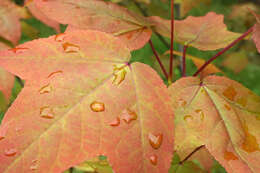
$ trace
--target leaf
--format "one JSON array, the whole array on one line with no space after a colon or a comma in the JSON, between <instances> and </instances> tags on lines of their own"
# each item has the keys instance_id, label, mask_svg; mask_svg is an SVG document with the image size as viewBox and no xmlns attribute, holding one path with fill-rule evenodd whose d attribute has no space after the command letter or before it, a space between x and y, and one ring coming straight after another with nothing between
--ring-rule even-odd
<instances>
[{"instance_id":1,"label":"leaf","mask_svg":"<svg viewBox=\"0 0 260 173\"><path fill-rule=\"evenodd\" d=\"M204 4L209 5L211 2L211 0L178 0L174 2L180 4L180 12L181 16L185 16L191 9L196 7L202 4Z\"/></svg>"},{"instance_id":2,"label":"leaf","mask_svg":"<svg viewBox=\"0 0 260 173\"><path fill-rule=\"evenodd\" d=\"M186 44L201 50L214 50L226 47L228 45L233 41L238 38L241 34L236 33L228 31L225 24L223 23L224 17L223 15L219 15L213 12L209 12L206 16L198 17L189 16L184 20L176 20L175 25L175 40L182 44ZM149 18L153 24L156 31L162 35L170 38L170 20L166 20L155 16Z\"/></svg>"},{"instance_id":3,"label":"leaf","mask_svg":"<svg viewBox=\"0 0 260 173\"><path fill-rule=\"evenodd\" d=\"M6 71L2 68L0 68L0 88L1 94L3 93L0 103L0 111L4 112L5 111L7 107L10 102L10 100L9 102L12 93L12 89L14 84L14 79L15 79L13 75ZM10 48L6 45L0 42L0 51L3 50Z\"/></svg>"},{"instance_id":4,"label":"leaf","mask_svg":"<svg viewBox=\"0 0 260 173\"><path fill-rule=\"evenodd\" d=\"M106 155L115 173L130 173L134 172L153 173L166 172L170 166L170 160L173 147L173 114L167 89L163 82L153 69L146 65L139 63L128 64L130 57L130 52L121 40L99 31L76 31L71 33L61 34L44 39L35 40L18 46L16 53L12 51L4 51L0 53L0 64L8 70L26 80L25 86L6 114L2 122L0 131L6 126L6 134L0 142L1 161L0 172L7 173L16 171L27 172L31 169L36 169L40 172L61 172L73 166L101 155Z\"/></svg>"},{"instance_id":5,"label":"leaf","mask_svg":"<svg viewBox=\"0 0 260 173\"><path fill-rule=\"evenodd\" d=\"M240 51L234 52L229 54L224 60L222 63L223 66L228 68L230 69L236 73L238 73L242 71L248 64L248 59L246 51L242 50Z\"/></svg>"},{"instance_id":6,"label":"leaf","mask_svg":"<svg viewBox=\"0 0 260 173\"><path fill-rule=\"evenodd\" d=\"M40 9L38 9L35 5L35 4L34 0L26 0L25 3L26 6L33 15L33 16L47 25L55 29L57 33L61 33L59 23L51 19L50 19L43 14Z\"/></svg>"},{"instance_id":7,"label":"leaf","mask_svg":"<svg viewBox=\"0 0 260 173\"><path fill-rule=\"evenodd\" d=\"M27 18L28 16L28 14L23 10L25 9L16 5L12 2L7 0L1 0L0 3L0 36L7 40L11 41L14 45L18 44L21 34L21 28L20 21L19 23L20 18Z\"/></svg>"},{"instance_id":8,"label":"leaf","mask_svg":"<svg viewBox=\"0 0 260 173\"><path fill-rule=\"evenodd\" d=\"M260 15L258 14L252 13L255 15L257 22L254 26L252 38L254 41L256 45L256 47L259 53L260 53Z\"/></svg>"},{"instance_id":9,"label":"leaf","mask_svg":"<svg viewBox=\"0 0 260 173\"><path fill-rule=\"evenodd\" d=\"M83 29L90 29L97 30L109 33L119 37L127 43L129 48L132 50L138 49L142 47L147 43L151 36L152 32L149 28L150 24L147 19L143 17L133 13L129 11L125 8L111 2L106 2L99 0L81 0L77 1L65 0L56 0L48 1L36 0L35 2L37 7L41 9L44 14L53 19L63 24L69 24L72 28ZM52 10L57 9L59 10Z\"/></svg>"},{"instance_id":10,"label":"leaf","mask_svg":"<svg viewBox=\"0 0 260 173\"><path fill-rule=\"evenodd\" d=\"M219 73L223 73L220 69L213 64L209 64L200 74L200 77L203 78L211 74ZM206 61L204 59L200 58L187 54L186 53L186 58L191 59L194 64L197 68L198 70ZM181 57L183 56L181 52L175 51L173 51L173 54L177 55ZM165 54L170 54L170 51L166 51Z\"/></svg>"},{"instance_id":11,"label":"leaf","mask_svg":"<svg viewBox=\"0 0 260 173\"><path fill-rule=\"evenodd\" d=\"M169 88L171 95L173 107L175 111L175 150L185 156L199 146L205 145L208 150L223 167L230 173L258 173L260 170L259 164L260 160L260 150L259 146L260 140L259 133L260 129L260 97L255 95L249 90L238 83L225 77L209 76L200 81L198 78L192 77L183 78L173 84Z\"/></svg>"}]
</instances>

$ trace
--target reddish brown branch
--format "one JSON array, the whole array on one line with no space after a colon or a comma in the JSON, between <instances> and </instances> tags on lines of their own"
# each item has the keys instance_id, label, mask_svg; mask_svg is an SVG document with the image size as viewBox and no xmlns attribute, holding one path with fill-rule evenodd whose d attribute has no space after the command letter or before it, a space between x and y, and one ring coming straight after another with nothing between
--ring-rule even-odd
<instances>
[{"instance_id":1,"label":"reddish brown branch","mask_svg":"<svg viewBox=\"0 0 260 173\"><path fill-rule=\"evenodd\" d=\"M173 74L173 51L174 47L173 49L174 39L174 0L171 0L171 38L170 53L170 67L169 72L169 76L168 80L170 84L171 83Z\"/></svg>"},{"instance_id":2,"label":"reddish brown branch","mask_svg":"<svg viewBox=\"0 0 260 173\"><path fill-rule=\"evenodd\" d=\"M219 57L221 55L231 48L240 41L244 39L247 36L253 31L253 27L250 28L250 29L243 34L238 38L235 40L230 44L215 55L203 64L197 71L198 72L195 72L193 76L196 76L208 66L206 65L208 65L213 61Z\"/></svg>"},{"instance_id":3,"label":"reddish brown branch","mask_svg":"<svg viewBox=\"0 0 260 173\"><path fill-rule=\"evenodd\" d=\"M179 164L182 164L190 158L191 156L202 148L206 146L204 145L202 145L196 148L187 156L181 161L180 160Z\"/></svg>"},{"instance_id":4,"label":"reddish brown branch","mask_svg":"<svg viewBox=\"0 0 260 173\"><path fill-rule=\"evenodd\" d=\"M168 75L159 57L155 49L151 40L149 40L149 43L154 54L163 72L166 78L167 79L168 79Z\"/></svg>"}]
</instances>

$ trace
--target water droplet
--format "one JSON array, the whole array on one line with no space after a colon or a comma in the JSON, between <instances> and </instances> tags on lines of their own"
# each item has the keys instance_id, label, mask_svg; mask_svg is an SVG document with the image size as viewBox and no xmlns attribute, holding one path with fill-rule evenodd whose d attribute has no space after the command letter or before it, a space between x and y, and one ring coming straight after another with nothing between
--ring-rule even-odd
<instances>
[{"instance_id":1,"label":"water droplet","mask_svg":"<svg viewBox=\"0 0 260 173\"><path fill-rule=\"evenodd\" d=\"M127 71L125 69L126 65L124 65L120 67L119 67L115 65L114 64L113 75L114 77L112 83L116 85L119 85L125 78Z\"/></svg>"},{"instance_id":2,"label":"water droplet","mask_svg":"<svg viewBox=\"0 0 260 173\"><path fill-rule=\"evenodd\" d=\"M32 161L32 165L30 167L31 170L37 170L38 168L38 161L39 160L35 159L33 160Z\"/></svg>"},{"instance_id":3,"label":"water droplet","mask_svg":"<svg viewBox=\"0 0 260 173\"><path fill-rule=\"evenodd\" d=\"M233 160L238 160L238 158L234 153L227 151L225 151L224 154L224 159L228 161Z\"/></svg>"},{"instance_id":4,"label":"water droplet","mask_svg":"<svg viewBox=\"0 0 260 173\"><path fill-rule=\"evenodd\" d=\"M0 132L0 140L4 139L6 135L6 131L3 127Z\"/></svg>"},{"instance_id":5,"label":"water droplet","mask_svg":"<svg viewBox=\"0 0 260 173\"><path fill-rule=\"evenodd\" d=\"M6 149L4 152L5 155L8 156L12 156L16 155L17 151L16 149L12 148L10 149Z\"/></svg>"},{"instance_id":6,"label":"water droplet","mask_svg":"<svg viewBox=\"0 0 260 173\"><path fill-rule=\"evenodd\" d=\"M17 131L21 131L23 129L20 127L16 127L15 130Z\"/></svg>"},{"instance_id":7,"label":"water droplet","mask_svg":"<svg viewBox=\"0 0 260 173\"><path fill-rule=\"evenodd\" d=\"M117 118L111 122L110 125L111 126L119 126L120 124L120 118L119 117L115 117Z\"/></svg>"},{"instance_id":8,"label":"water droplet","mask_svg":"<svg viewBox=\"0 0 260 173\"><path fill-rule=\"evenodd\" d=\"M148 136L149 142L151 146L155 149L159 149L162 143L163 139L163 135L161 134L153 135L155 134L149 133Z\"/></svg>"},{"instance_id":9,"label":"water droplet","mask_svg":"<svg viewBox=\"0 0 260 173\"><path fill-rule=\"evenodd\" d=\"M47 78L49 78L57 74L62 73L64 72L60 70L53 72L49 74Z\"/></svg>"},{"instance_id":10,"label":"water droplet","mask_svg":"<svg viewBox=\"0 0 260 173\"><path fill-rule=\"evenodd\" d=\"M67 43L63 43L63 45L62 45L65 52L68 53L75 53L79 51L80 49L81 48L77 45L76 45L66 42Z\"/></svg>"},{"instance_id":11,"label":"water droplet","mask_svg":"<svg viewBox=\"0 0 260 173\"><path fill-rule=\"evenodd\" d=\"M245 134L245 138L243 143L242 145L242 149L247 152L250 153L257 151L260 151L259 145L257 141L256 137L249 133L248 128L245 124L244 126Z\"/></svg>"},{"instance_id":12,"label":"water droplet","mask_svg":"<svg viewBox=\"0 0 260 173\"><path fill-rule=\"evenodd\" d=\"M4 134L0 134L0 140L4 139L5 137L5 135Z\"/></svg>"},{"instance_id":13,"label":"water droplet","mask_svg":"<svg viewBox=\"0 0 260 173\"><path fill-rule=\"evenodd\" d=\"M184 119L186 122L191 122L193 119L194 118L190 115L186 115L185 114Z\"/></svg>"},{"instance_id":14,"label":"water droplet","mask_svg":"<svg viewBox=\"0 0 260 173\"><path fill-rule=\"evenodd\" d=\"M206 94L206 92L204 88L201 88L201 92L200 90L201 94Z\"/></svg>"},{"instance_id":15,"label":"water droplet","mask_svg":"<svg viewBox=\"0 0 260 173\"><path fill-rule=\"evenodd\" d=\"M4 139L5 138L8 127L8 124L10 123L4 123L6 124L1 124L0 133L0 140Z\"/></svg>"},{"instance_id":16,"label":"water droplet","mask_svg":"<svg viewBox=\"0 0 260 173\"><path fill-rule=\"evenodd\" d=\"M37 170L38 169L38 165L36 163L35 165L31 165L30 168L32 170Z\"/></svg>"},{"instance_id":17,"label":"water droplet","mask_svg":"<svg viewBox=\"0 0 260 173\"><path fill-rule=\"evenodd\" d=\"M42 94L50 93L53 89L52 88L50 84L48 84L39 89L39 93Z\"/></svg>"},{"instance_id":18,"label":"water droplet","mask_svg":"<svg viewBox=\"0 0 260 173\"><path fill-rule=\"evenodd\" d=\"M11 51L15 53L19 53L24 52L24 51L29 49L30 48L17 47L16 48L8 49Z\"/></svg>"},{"instance_id":19,"label":"water droplet","mask_svg":"<svg viewBox=\"0 0 260 173\"><path fill-rule=\"evenodd\" d=\"M202 122L203 121L205 116L203 111L200 109L196 109L195 112L200 114L200 118Z\"/></svg>"},{"instance_id":20,"label":"water droplet","mask_svg":"<svg viewBox=\"0 0 260 173\"><path fill-rule=\"evenodd\" d=\"M96 101L95 101L91 103L90 106L91 110L95 112L103 112L105 110L105 106L104 103Z\"/></svg>"},{"instance_id":21,"label":"water droplet","mask_svg":"<svg viewBox=\"0 0 260 173\"><path fill-rule=\"evenodd\" d=\"M126 34L127 39L129 40L133 37L134 33L132 32L128 32L130 33Z\"/></svg>"},{"instance_id":22,"label":"water droplet","mask_svg":"<svg viewBox=\"0 0 260 173\"><path fill-rule=\"evenodd\" d=\"M181 108L182 107L186 106L187 102L185 100L181 99L178 100L178 104Z\"/></svg>"},{"instance_id":23,"label":"water droplet","mask_svg":"<svg viewBox=\"0 0 260 173\"><path fill-rule=\"evenodd\" d=\"M223 95L227 98L232 101L234 101L235 97L237 94L237 93L234 88L233 86L229 86L223 93Z\"/></svg>"},{"instance_id":24,"label":"water droplet","mask_svg":"<svg viewBox=\"0 0 260 173\"><path fill-rule=\"evenodd\" d=\"M128 108L124 110L123 111L121 115L121 119L123 120L128 124L129 124L132 122L130 121L137 120L137 114L133 111Z\"/></svg>"},{"instance_id":25,"label":"water droplet","mask_svg":"<svg viewBox=\"0 0 260 173\"><path fill-rule=\"evenodd\" d=\"M64 38L66 34L64 33L59 33L61 34L57 34L55 37L55 41L59 42L63 42L64 40Z\"/></svg>"},{"instance_id":26,"label":"water droplet","mask_svg":"<svg viewBox=\"0 0 260 173\"><path fill-rule=\"evenodd\" d=\"M157 165L157 156L156 155L152 155L152 157L151 155L149 159L151 164L156 165Z\"/></svg>"},{"instance_id":27,"label":"water droplet","mask_svg":"<svg viewBox=\"0 0 260 173\"><path fill-rule=\"evenodd\" d=\"M41 117L49 119L55 118L54 117L53 109L48 106L43 106L45 107L40 108L40 113Z\"/></svg>"},{"instance_id":28,"label":"water droplet","mask_svg":"<svg viewBox=\"0 0 260 173\"><path fill-rule=\"evenodd\" d=\"M238 99L237 102L239 104L244 107L247 105L247 99L244 97L242 97Z\"/></svg>"},{"instance_id":29,"label":"water droplet","mask_svg":"<svg viewBox=\"0 0 260 173\"><path fill-rule=\"evenodd\" d=\"M229 111L231 110L231 107L229 105L225 104L224 103L225 108Z\"/></svg>"}]
</instances>

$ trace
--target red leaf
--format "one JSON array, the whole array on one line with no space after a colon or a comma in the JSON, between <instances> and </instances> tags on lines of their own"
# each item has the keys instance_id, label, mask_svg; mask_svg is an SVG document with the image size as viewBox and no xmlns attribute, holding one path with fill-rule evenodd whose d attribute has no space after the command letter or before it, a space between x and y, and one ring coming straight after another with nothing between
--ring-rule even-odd
<instances>
[{"instance_id":1,"label":"red leaf","mask_svg":"<svg viewBox=\"0 0 260 173\"><path fill-rule=\"evenodd\" d=\"M64 0L53 0L51 1L35 0L36 6L41 9L44 14L50 18L64 24L69 24L72 28L83 29L90 29L97 30L105 32L110 33L123 39L127 43L128 47L132 50L138 49L142 47L147 43L151 36L152 32L149 28L150 24L144 17L140 16L129 11L125 8L118 5L110 2L106 2L99 0L80 0L76 1Z\"/></svg>"},{"instance_id":2,"label":"red leaf","mask_svg":"<svg viewBox=\"0 0 260 173\"><path fill-rule=\"evenodd\" d=\"M120 173L154 173L165 172L169 169L173 148L173 115L167 88L156 72L146 65L139 63L128 64L130 57L130 52L119 39L107 34L96 31L77 31L73 32L25 43L17 48L16 53L12 51L4 51L0 53L0 64L8 70L26 80L25 86L6 114L1 125L0 131L6 129L6 134L0 142L0 172L29 172L32 165L37 164L37 172L60 172L72 166L100 155L105 155L112 166L113 170ZM150 156L157 156L157 164L150 162ZM149 133L154 136L153 145L150 144ZM120 117L118 125L113 122ZM125 114L130 114L128 119Z\"/></svg>"},{"instance_id":3,"label":"red leaf","mask_svg":"<svg viewBox=\"0 0 260 173\"><path fill-rule=\"evenodd\" d=\"M9 103L10 98L12 93L12 89L14 85L14 81L15 79L13 75L6 71L2 68L0 68L0 90L3 94L5 98L5 102L4 105L0 105L0 109L1 108L3 109L0 111L4 111L7 107L7 106ZM2 43L0 43L0 51L5 50L9 48L11 48Z\"/></svg>"},{"instance_id":4,"label":"red leaf","mask_svg":"<svg viewBox=\"0 0 260 173\"><path fill-rule=\"evenodd\" d=\"M229 44L240 36L240 34L231 32L227 30L226 25L223 23L224 17L223 15L219 15L213 12L209 12L206 16L196 17L190 16L183 20L176 20L175 25L175 40L180 43L189 45L197 48L201 50L214 50L226 47ZM167 20L154 16L149 18L151 22L155 25L154 28L155 30L164 36L170 37L170 20Z\"/></svg>"},{"instance_id":5,"label":"red leaf","mask_svg":"<svg viewBox=\"0 0 260 173\"><path fill-rule=\"evenodd\" d=\"M26 0L25 3L29 10L33 15L35 17L39 20L46 24L47 25L55 29L58 34L60 32L60 28L59 23L51 19L50 19L44 15L41 11L41 9L37 8L35 5L35 4L34 0Z\"/></svg>"},{"instance_id":6,"label":"red leaf","mask_svg":"<svg viewBox=\"0 0 260 173\"><path fill-rule=\"evenodd\" d=\"M11 41L14 45L18 44L21 34L21 26L19 20L21 18L20 13L20 7L16 6L13 2L6 0L1 0L0 3L0 9L1 13L0 18L0 36L6 39L7 40Z\"/></svg>"}]
</instances>

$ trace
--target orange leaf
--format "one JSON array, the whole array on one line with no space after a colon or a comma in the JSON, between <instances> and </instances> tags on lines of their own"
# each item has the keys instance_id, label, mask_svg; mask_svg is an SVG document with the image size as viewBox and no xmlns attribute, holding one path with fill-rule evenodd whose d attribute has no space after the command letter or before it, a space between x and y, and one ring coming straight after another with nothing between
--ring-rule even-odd
<instances>
[{"instance_id":1,"label":"orange leaf","mask_svg":"<svg viewBox=\"0 0 260 173\"><path fill-rule=\"evenodd\" d=\"M4 111L7 107L7 106L9 103L10 98L12 93L12 89L14 84L14 81L15 79L13 75L6 71L2 68L0 68L0 90L3 94L5 99L5 105L0 105L0 106L3 110L0 111ZM5 50L9 48L11 48L2 43L0 43L0 51Z\"/></svg>"},{"instance_id":2,"label":"orange leaf","mask_svg":"<svg viewBox=\"0 0 260 173\"><path fill-rule=\"evenodd\" d=\"M0 130L5 130L5 134L0 142L0 172L16 172L19 168L19 172L28 172L32 167L40 172L61 172L73 166L101 155L107 156L114 172L123 173L154 173L165 172L169 169L173 148L173 112L171 108L167 87L153 69L144 64L138 63L128 64L130 57L130 50L124 46L123 41L100 31L84 31L77 31L32 41L19 46L16 51L4 51L0 53L0 64L8 70L26 80L25 86L6 114L2 122ZM150 161L152 156L158 160L155 164ZM148 75L150 79L146 80Z\"/></svg>"},{"instance_id":3,"label":"orange leaf","mask_svg":"<svg viewBox=\"0 0 260 173\"><path fill-rule=\"evenodd\" d=\"M175 110L175 150L176 150L183 155L186 155L199 146L204 145L215 158L228 172L245 173L256 173L260 172L259 161L260 163L260 133L260 97L255 95L249 90L238 83L225 77L209 76L200 81L198 78L192 77L183 78L178 81L169 87L173 106Z\"/></svg>"},{"instance_id":4,"label":"orange leaf","mask_svg":"<svg viewBox=\"0 0 260 173\"><path fill-rule=\"evenodd\" d=\"M131 50L138 49L144 46L151 37L152 31L148 28L150 25L146 18L133 13L129 11L125 8L111 2L106 2L98 0L85 1L85 0L76 1L64 0L58 0L48 1L36 0L35 2L37 7L42 10L45 15L61 23L71 25L72 28L85 29L90 29L97 30L105 32L110 33L123 39L128 45ZM55 10L49 10L51 9L57 9Z\"/></svg>"},{"instance_id":5,"label":"orange leaf","mask_svg":"<svg viewBox=\"0 0 260 173\"><path fill-rule=\"evenodd\" d=\"M35 17L39 20L46 24L47 25L55 29L58 34L60 32L60 28L59 23L51 19L50 19L44 15L41 11L41 9L37 8L35 5L35 4L34 0L26 0L25 3L26 6L33 15Z\"/></svg>"},{"instance_id":6,"label":"orange leaf","mask_svg":"<svg viewBox=\"0 0 260 173\"><path fill-rule=\"evenodd\" d=\"M0 12L1 10L0 17L0 36L7 40L11 41L14 45L18 44L21 34L21 26L19 20L22 16L21 15L21 7L19 7L12 2L7 0L1 0L0 3Z\"/></svg>"},{"instance_id":7,"label":"orange leaf","mask_svg":"<svg viewBox=\"0 0 260 173\"><path fill-rule=\"evenodd\" d=\"M229 44L240 36L240 34L227 31L226 25L223 23L224 17L223 15L219 15L213 12L209 12L206 16L198 17L189 16L184 20L176 20L175 25L175 41L192 46L201 50L214 50L226 47ZM166 20L159 17L154 16L149 18L154 25L154 29L159 33L165 36L170 38L170 20Z\"/></svg>"}]
</instances>

